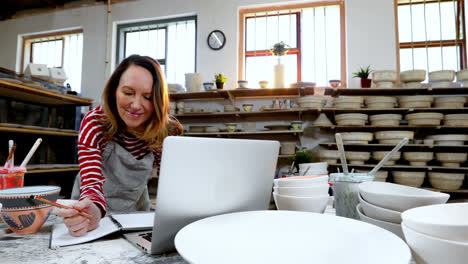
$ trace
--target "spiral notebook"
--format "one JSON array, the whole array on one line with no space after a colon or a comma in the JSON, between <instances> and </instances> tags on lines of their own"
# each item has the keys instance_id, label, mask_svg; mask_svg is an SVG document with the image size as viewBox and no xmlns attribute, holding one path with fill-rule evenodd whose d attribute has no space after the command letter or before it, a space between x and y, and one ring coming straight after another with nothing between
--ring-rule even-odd
<instances>
[{"instance_id":1,"label":"spiral notebook","mask_svg":"<svg viewBox=\"0 0 468 264\"><path fill-rule=\"evenodd\" d=\"M146 212L142 213L117 214L112 214L105 217L100 221L98 228L89 232L83 236L77 237L70 235L68 230L64 223L57 224L53 226L51 234L49 247L52 249L89 242L106 236L113 233L121 231L134 231L151 230L154 222L154 212Z\"/></svg>"}]
</instances>

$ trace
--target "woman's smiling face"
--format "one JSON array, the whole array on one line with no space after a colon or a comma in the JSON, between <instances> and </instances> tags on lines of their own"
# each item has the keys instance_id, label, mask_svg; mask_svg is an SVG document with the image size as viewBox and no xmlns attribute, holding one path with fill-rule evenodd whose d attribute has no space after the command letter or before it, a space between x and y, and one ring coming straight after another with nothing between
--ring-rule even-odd
<instances>
[{"instance_id":1,"label":"woman's smiling face","mask_svg":"<svg viewBox=\"0 0 468 264\"><path fill-rule=\"evenodd\" d=\"M121 76L118 87L116 91L116 103L118 112L120 117L124 122L128 128L142 132L145 128L145 122L150 118L151 118L154 112L153 99L153 78L150 72L141 66L131 65Z\"/></svg>"}]
</instances>

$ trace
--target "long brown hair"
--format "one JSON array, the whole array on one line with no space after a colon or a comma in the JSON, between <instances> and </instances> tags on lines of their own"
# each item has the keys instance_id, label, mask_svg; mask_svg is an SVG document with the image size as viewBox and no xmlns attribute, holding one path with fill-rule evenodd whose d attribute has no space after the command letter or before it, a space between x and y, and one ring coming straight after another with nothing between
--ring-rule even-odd
<instances>
[{"instance_id":1,"label":"long brown hair","mask_svg":"<svg viewBox=\"0 0 468 264\"><path fill-rule=\"evenodd\" d=\"M153 78L152 98L153 98L154 113L152 117L145 122L146 129L142 132L138 132L134 130L126 130L139 138L148 142L149 146L154 149L162 145L163 139L169 135L180 134L183 130L182 125L174 118L169 116L168 112L169 104L169 98L167 86L163 73L158 62L147 56L132 55L123 60L111 76L106 85L102 96L103 104L103 108L106 118L99 121L104 125L104 137L108 140L112 140L116 134L125 131L126 126L118 113L116 101L116 92L122 75L130 66L135 65L143 67L150 72Z\"/></svg>"}]
</instances>

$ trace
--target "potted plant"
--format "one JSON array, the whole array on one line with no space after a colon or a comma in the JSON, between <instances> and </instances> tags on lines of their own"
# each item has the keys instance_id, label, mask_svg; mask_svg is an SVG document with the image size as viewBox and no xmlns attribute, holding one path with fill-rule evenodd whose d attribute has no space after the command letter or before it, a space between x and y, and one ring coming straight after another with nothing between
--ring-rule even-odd
<instances>
[{"instance_id":1,"label":"potted plant","mask_svg":"<svg viewBox=\"0 0 468 264\"><path fill-rule=\"evenodd\" d=\"M285 44L282 40L281 42L274 44L270 51L273 55L277 56L278 60L278 62L274 67L274 87L277 88L284 88L285 86L285 65L281 63L281 56L283 56L287 53L289 49L289 45Z\"/></svg>"},{"instance_id":2,"label":"potted plant","mask_svg":"<svg viewBox=\"0 0 468 264\"><path fill-rule=\"evenodd\" d=\"M370 73L373 71L370 69L370 65L365 68L361 67L360 68L358 72L353 73L353 77L356 78L360 78L361 80L361 88L370 88L371 86L371 82L372 80L368 78Z\"/></svg>"},{"instance_id":3,"label":"potted plant","mask_svg":"<svg viewBox=\"0 0 468 264\"><path fill-rule=\"evenodd\" d=\"M224 84L227 80L228 79L224 77L222 73L218 73L220 74L215 74L215 80L217 89L223 89Z\"/></svg>"},{"instance_id":4,"label":"potted plant","mask_svg":"<svg viewBox=\"0 0 468 264\"><path fill-rule=\"evenodd\" d=\"M294 167L295 167L298 172L299 170L299 164L308 163L314 162L313 161L313 156L311 153L304 151L297 151L291 161L292 162L294 162Z\"/></svg>"},{"instance_id":5,"label":"potted plant","mask_svg":"<svg viewBox=\"0 0 468 264\"><path fill-rule=\"evenodd\" d=\"M289 49L289 45L286 44L282 41L273 45L272 49L270 49L270 51L273 55L277 56L281 56L285 55L288 51Z\"/></svg>"}]
</instances>

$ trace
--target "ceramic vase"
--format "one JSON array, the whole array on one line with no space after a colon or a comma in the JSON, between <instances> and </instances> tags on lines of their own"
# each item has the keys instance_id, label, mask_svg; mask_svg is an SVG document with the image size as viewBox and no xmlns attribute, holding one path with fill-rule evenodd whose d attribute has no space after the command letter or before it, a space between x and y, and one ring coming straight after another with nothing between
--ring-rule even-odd
<instances>
[{"instance_id":1,"label":"ceramic vase","mask_svg":"<svg viewBox=\"0 0 468 264\"><path fill-rule=\"evenodd\" d=\"M285 86L285 65L281 63L281 58L282 57L278 56L278 65L277 63L274 67L274 87L277 88L284 88Z\"/></svg>"}]
</instances>

